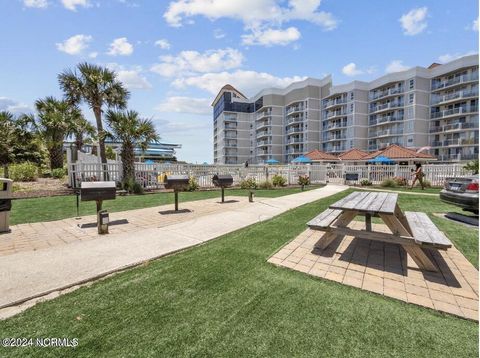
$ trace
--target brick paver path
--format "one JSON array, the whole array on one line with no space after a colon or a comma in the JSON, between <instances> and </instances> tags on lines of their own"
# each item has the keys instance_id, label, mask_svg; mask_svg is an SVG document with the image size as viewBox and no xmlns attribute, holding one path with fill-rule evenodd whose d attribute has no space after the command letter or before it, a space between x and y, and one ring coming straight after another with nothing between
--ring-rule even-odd
<instances>
[{"instance_id":1,"label":"brick paver path","mask_svg":"<svg viewBox=\"0 0 480 358\"><path fill-rule=\"evenodd\" d=\"M372 292L469 319L478 321L479 278L478 271L454 246L446 251L431 251L433 258L440 270L438 273L420 271L414 262L399 245L360 239L347 236L342 240L335 241L325 250L314 249L314 245L322 233L308 229L268 259L271 263ZM348 226L358 229L364 229L365 223L355 220ZM374 231L390 232L385 225L373 224Z\"/></svg>"}]
</instances>

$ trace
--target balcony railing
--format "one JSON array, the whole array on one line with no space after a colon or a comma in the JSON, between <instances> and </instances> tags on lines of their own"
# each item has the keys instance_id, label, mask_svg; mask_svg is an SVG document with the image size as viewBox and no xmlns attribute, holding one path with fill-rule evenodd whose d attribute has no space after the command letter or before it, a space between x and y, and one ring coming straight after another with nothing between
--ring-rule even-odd
<instances>
[{"instance_id":1,"label":"balcony railing","mask_svg":"<svg viewBox=\"0 0 480 358\"><path fill-rule=\"evenodd\" d=\"M478 143L478 138L459 138L455 139L447 139L443 141L436 140L432 141L432 147L440 147L455 146L468 145L472 145Z\"/></svg>"},{"instance_id":2,"label":"balcony railing","mask_svg":"<svg viewBox=\"0 0 480 358\"><path fill-rule=\"evenodd\" d=\"M230 141L226 141L224 146L227 147L235 147L237 146L237 142L235 139L234 141L228 140Z\"/></svg>"},{"instance_id":3,"label":"balcony railing","mask_svg":"<svg viewBox=\"0 0 480 358\"><path fill-rule=\"evenodd\" d=\"M404 117L403 115L398 115L396 116L385 116L374 119L370 119L369 124L370 125L374 125L381 124L389 122L401 121L405 118Z\"/></svg>"},{"instance_id":4,"label":"balcony railing","mask_svg":"<svg viewBox=\"0 0 480 358\"><path fill-rule=\"evenodd\" d=\"M237 128L237 126L235 125L229 124L225 124L224 129L227 130L236 130Z\"/></svg>"},{"instance_id":5,"label":"balcony railing","mask_svg":"<svg viewBox=\"0 0 480 358\"><path fill-rule=\"evenodd\" d=\"M345 104L347 103L347 99L345 98L338 98L334 100L331 100L324 102L323 107L325 109L333 106Z\"/></svg>"},{"instance_id":6,"label":"balcony railing","mask_svg":"<svg viewBox=\"0 0 480 358\"><path fill-rule=\"evenodd\" d=\"M479 76L478 72L473 72L473 73L460 76L444 81L437 82L433 81L432 82L432 87L431 85L432 90L435 90L448 87L453 85L474 81L478 81L479 77Z\"/></svg>"},{"instance_id":7,"label":"balcony railing","mask_svg":"<svg viewBox=\"0 0 480 358\"><path fill-rule=\"evenodd\" d=\"M431 113L431 119L441 118L454 115L479 112L478 111L478 106L462 106L464 107L460 107Z\"/></svg>"},{"instance_id":8,"label":"balcony railing","mask_svg":"<svg viewBox=\"0 0 480 358\"><path fill-rule=\"evenodd\" d=\"M347 126L347 122L342 122L344 123L339 123L331 124L326 127L327 130L339 129L346 128Z\"/></svg>"},{"instance_id":9,"label":"balcony railing","mask_svg":"<svg viewBox=\"0 0 480 358\"><path fill-rule=\"evenodd\" d=\"M269 120L267 121L262 121L257 123L256 125L256 129L258 129L269 126L271 125L271 121Z\"/></svg>"},{"instance_id":10,"label":"balcony railing","mask_svg":"<svg viewBox=\"0 0 480 358\"><path fill-rule=\"evenodd\" d=\"M385 110L390 109L401 107L405 106L404 105L404 103L399 101L394 101L396 102L392 102L379 105L372 107L370 107L370 113L373 113Z\"/></svg>"},{"instance_id":11,"label":"balcony railing","mask_svg":"<svg viewBox=\"0 0 480 358\"><path fill-rule=\"evenodd\" d=\"M477 88L476 90L469 90L457 91L457 92L442 96L433 96L431 102L432 105L439 104L458 99L473 97L478 97L479 92Z\"/></svg>"},{"instance_id":12,"label":"balcony railing","mask_svg":"<svg viewBox=\"0 0 480 358\"><path fill-rule=\"evenodd\" d=\"M296 117L291 117L287 119L286 124L287 126L295 123L299 123L303 121L304 119L304 117L302 116L298 116Z\"/></svg>"},{"instance_id":13,"label":"balcony railing","mask_svg":"<svg viewBox=\"0 0 480 358\"><path fill-rule=\"evenodd\" d=\"M403 129L388 129L390 130L376 131L370 132L368 136L370 138L376 137L391 136L402 135L403 133Z\"/></svg>"},{"instance_id":14,"label":"balcony railing","mask_svg":"<svg viewBox=\"0 0 480 358\"><path fill-rule=\"evenodd\" d=\"M271 135L272 132L270 131L260 131L262 132L257 132L256 134L256 138L260 138L262 137Z\"/></svg>"},{"instance_id":15,"label":"balcony railing","mask_svg":"<svg viewBox=\"0 0 480 358\"><path fill-rule=\"evenodd\" d=\"M303 143L303 138L290 138L288 139L287 139L286 143L287 145L297 143Z\"/></svg>"},{"instance_id":16,"label":"balcony railing","mask_svg":"<svg viewBox=\"0 0 480 358\"><path fill-rule=\"evenodd\" d=\"M333 112L327 112L326 117L328 119L335 117L342 116L346 116L348 113L345 111L335 111Z\"/></svg>"},{"instance_id":17,"label":"balcony railing","mask_svg":"<svg viewBox=\"0 0 480 358\"><path fill-rule=\"evenodd\" d=\"M270 110L265 110L256 114L256 120L260 119L261 118L271 116L272 112L271 108Z\"/></svg>"},{"instance_id":18,"label":"balcony railing","mask_svg":"<svg viewBox=\"0 0 480 358\"><path fill-rule=\"evenodd\" d=\"M479 125L478 123L454 123L456 124L451 124L442 126L438 126L430 128L430 133L444 132L449 131L467 129L478 129Z\"/></svg>"},{"instance_id":19,"label":"balcony railing","mask_svg":"<svg viewBox=\"0 0 480 358\"><path fill-rule=\"evenodd\" d=\"M302 111L304 110L304 106L302 105L303 106L299 106L287 107L286 112L287 115L291 113L296 112Z\"/></svg>"},{"instance_id":20,"label":"balcony railing","mask_svg":"<svg viewBox=\"0 0 480 358\"><path fill-rule=\"evenodd\" d=\"M345 140L347 138L345 134L341 134L339 135L333 135L327 136L322 139L325 141L332 141Z\"/></svg>"},{"instance_id":21,"label":"balcony railing","mask_svg":"<svg viewBox=\"0 0 480 358\"><path fill-rule=\"evenodd\" d=\"M375 100L389 96L405 92L403 87L397 87L395 88L391 88L387 90L380 91L375 93L371 93L370 98L371 100Z\"/></svg>"},{"instance_id":22,"label":"balcony railing","mask_svg":"<svg viewBox=\"0 0 480 358\"><path fill-rule=\"evenodd\" d=\"M260 140L262 141L257 141L257 147L271 145L272 141L270 140Z\"/></svg>"},{"instance_id":23,"label":"balcony railing","mask_svg":"<svg viewBox=\"0 0 480 358\"><path fill-rule=\"evenodd\" d=\"M298 126L300 127L290 127L286 132L287 134L292 133L299 133L304 131L304 130L303 126Z\"/></svg>"}]
</instances>

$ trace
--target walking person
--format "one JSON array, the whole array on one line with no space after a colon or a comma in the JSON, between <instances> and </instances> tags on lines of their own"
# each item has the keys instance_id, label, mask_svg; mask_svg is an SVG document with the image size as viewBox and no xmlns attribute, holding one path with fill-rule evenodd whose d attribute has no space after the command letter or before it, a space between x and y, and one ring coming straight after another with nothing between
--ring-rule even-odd
<instances>
[{"instance_id":1,"label":"walking person","mask_svg":"<svg viewBox=\"0 0 480 358\"><path fill-rule=\"evenodd\" d=\"M412 183L410 189L413 189L417 181L417 179L420 184L423 191L424 189L424 185L423 178L425 174L423 172L422 167L420 163L415 163L416 167L415 171L414 169L411 170L412 174L411 174L413 178Z\"/></svg>"}]
</instances>

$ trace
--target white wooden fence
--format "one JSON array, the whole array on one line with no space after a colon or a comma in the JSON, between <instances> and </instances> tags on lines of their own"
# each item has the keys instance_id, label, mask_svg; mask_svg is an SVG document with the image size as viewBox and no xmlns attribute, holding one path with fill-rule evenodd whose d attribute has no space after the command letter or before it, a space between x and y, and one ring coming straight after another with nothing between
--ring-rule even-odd
<instances>
[{"instance_id":1,"label":"white wooden fence","mask_svg":"<svg viewBox=\"0 0 480 358\"><path fill-rule=\"evenodd\" d=\"M288 165L269 166L251 165L246 168L242 165L204 165L182 164L155 164L135 163L136 180L145 188L150 189L162 187L165 175L183 174L195 177L200 187L205 188L213 187L212 178L213 174L229 174L233 176L234 185L239 185L242 180L253 177L257 183L272 179L273 175L280 175L285 178L288 185L297 184L300 175L309 175L311 183L317 184L329 182L345 184L346 174L358 174L357 185L361 179L368 179L374 184L379 184L387 178L401 177L410 180L413 166L387 165L358 165L336 164ZM117 162L107 164L78 162L69 164L69 185L75 188L79 188L82 181L89 181L108 180L120 182L122 178L122 164ZM447 177L472 175L470 171L464 169L462 164L432 164L422 166L426 179L434 186L442 186Z\"/></svg>"}]
</instances>

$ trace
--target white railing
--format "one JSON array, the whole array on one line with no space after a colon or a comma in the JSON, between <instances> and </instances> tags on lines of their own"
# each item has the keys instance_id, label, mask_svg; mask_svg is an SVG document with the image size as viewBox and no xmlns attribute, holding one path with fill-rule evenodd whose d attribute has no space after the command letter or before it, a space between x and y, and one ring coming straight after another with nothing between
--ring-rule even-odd
<instances>
[{"instance_id":1,"label":"white railing","mask_svg":"<svg viewBox=\"0 0 480 358\"><path fill-rule=\"evenodd\" d=\"M385 165L354 165L342 164L281 165L270 166L260 165L251 165L246 168L242 165L227 164L223 165L171 164L155 164L135 163L136 180L146 189L162 188L165 175L188 175L196 178L201 188L213 188L212 179L213 174L229 174L233 176L235 185L239 185L242 179L255 178L258 183L270 179L276 174L281 175L287 180L287 184L297 184L299 175L309 175L312 183L323 183L327 182L344 183L345 173L359 173L359 180L368 179L374 184L379 184L387 178L400 177L411 179L411 170L415 166ZM69 184L77 189L82 181L90 181L109 180L121 182L122 176L122 163L107 163L106 168L100 163L77 163L69 164ZM442 186L446 178L456 176L463 176L472 175L470 171L464 169L461 163L454 164L429 164L422 167L426 178L433 186Z\"/></svg>"}]
</instances>

